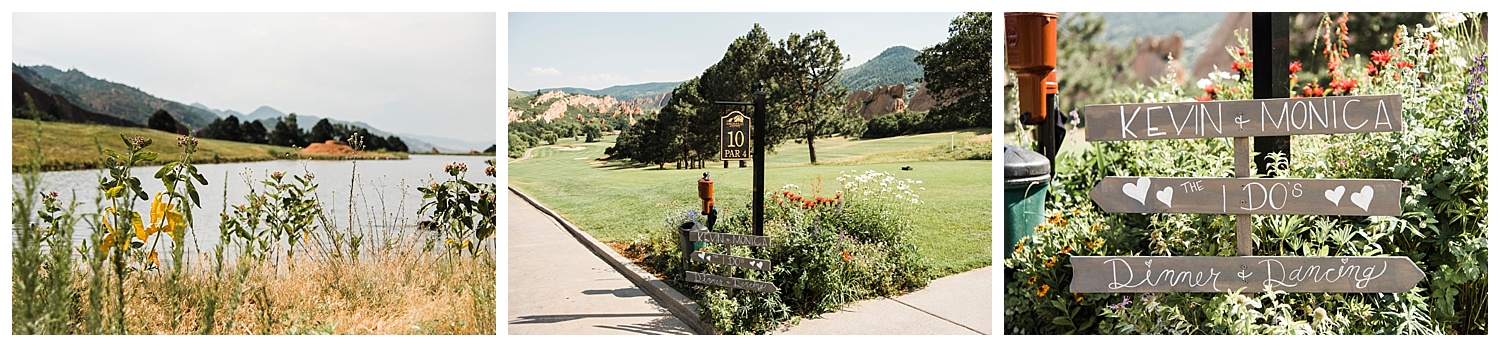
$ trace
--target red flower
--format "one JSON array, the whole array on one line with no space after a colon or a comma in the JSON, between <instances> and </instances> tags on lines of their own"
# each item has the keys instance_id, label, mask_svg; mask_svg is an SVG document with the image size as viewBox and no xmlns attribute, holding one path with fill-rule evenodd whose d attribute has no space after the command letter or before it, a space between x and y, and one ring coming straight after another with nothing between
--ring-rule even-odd
<instances>
[{"instance_id":1,"label":"red flower","mask_svg":"<svg viewBox=\"0 0 1500 347\"><path fill-rule=\"evenodd\" d=\"M1429 53L1429 54L1433 53L1437 50L1438 46L1437 45L1436 40L1430 39L1423 40L1427 42Z\"/></svg>"},{"instance_id":2,"label":"red flower","mask_svg":"<svg viewBox=\"0 0 1500 347\"><path fill-rule=\"evenodd\" d=\"M1414 64L1409 61L1396 62L1395 67L1400 68L1412 69L1415 67Z\"/></svg>"},{"instance_id":3,"label":"red flower","mask_svg":"<svg viewBox=\"0 0 1500 347\"><path fill-rule=\"evenodd\" d=\"M1202 96L1197 97L1193 98L1197 101L1201 101L1204 102L1213 100L1212 96L1208 95L1204 95Z\"/></svg>"},{"instance_id":4,"label":"red flower","mask_svg":"<svg viewBox=\"0 0 1500 347\"><path fill-rule=\"evenodd\" d=\"M1215 94L1219 91L1219 87L1216 85L1209 84L1208 86L1204 87L1204 91L1210 95L1214 95Z\"/></svg>"},{"instance_id":5,"label":"red flower","mask_svg":"<svg viewBox=\"0 0 1500 347\"><path fill-rule=\"evenodd\" d=\"M1237 61L1233 62L1231 67L1233 70L1240 71L1241 69L1241 62Z\"/></svg>"},{"instance_id":6,"label":"red flower","mask_svg":"<svg viewBox=\"0 0 1500 347\"><path fill-rule=\"evenodd\" d=\"M1289 70L1291 74L1294 74L1301 71L1302 69L1302 65L1300 61L1295 61L1289 64Z\"/></svg>"},{"instance_id":7,"label":"red flower","mask_svg":"<svg viewBox=\"0 0 1500 347\"><path fill-rule=\"evenodd\" d=\"M1367 75L1370 76L1374 76L1378 73L1379 69L1372 63L1367 63L1366 67L1367 69Z\"/></svg>"},{"instance_id":8,"label":"red flower","mask_svg":"<svg viewBox=\"0 0 1500 347\"><path fill-rule=\"evenodd\" d=\"M1371 52L1370 61L1380 66L1386 65L1391 59L1391 54L1387 51L1375 51Z\"/></svg>"},{"instance_id":9,"label":"red flower","mask_svg":"<svg viewBox=\"0 0 1500 347\"><path fill-rule=\"evenodd\" d=\"M1247 52L1246 51L1243 47L1236 47L1235 50L1238 55L1242 57L1246 56Z\"/></svg>"},{"instance_id":10,"label":"red flower","mask_svg":"<svg viewBox=\"0 0 1500 347\"><path fill-rule=\"evenodd\" d=\"M848 262L852 261L852 258L847 251L845 251L842 253L843 259L844 261Z\"/></svg>"}]
</instances>

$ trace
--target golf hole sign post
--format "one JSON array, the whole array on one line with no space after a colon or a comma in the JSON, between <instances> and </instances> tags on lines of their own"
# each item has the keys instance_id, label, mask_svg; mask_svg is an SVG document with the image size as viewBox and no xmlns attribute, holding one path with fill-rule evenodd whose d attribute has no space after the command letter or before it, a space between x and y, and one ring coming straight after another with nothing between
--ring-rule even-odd
<instances>
[{"instance_id":1,"label":"golf hole sign post","mask_svg":"<svg viewBox=\"0 0 1500 347\"><path fill-rule=\"evenodd\" d=\"M754 102L714 101L719 105L754 106L754 116L749 118L739 111L732 111L721 118L721 160L753 159L752 216L754 235L719 233L703 230L688 232L688 241L713 243L728 246L768 247L771 243L769 237L764 236L764 178L765 140L764 133L765 125L766 94L761 83L754 85ZM780 290L774 283L686 271L684 279L688 282L760 292L776 292ZM687 256L690 261L723 265L751 270L770 271L773 264L768 260L697 251L693 251ZM706 201L712 198L710 185L709 196L701 197Z\"/></svg>"},{"instance_id":2,"label":"golf hole sign post","mask_svg":"<svg viewBox=\"0 0 1500 347\"><path fill-rule=\"evenodd\" d=\"M1328 97L1169 103L1086 105L1086 141L1105 141L1234 137L1235 150L1235 178L1106 177L1088 193L1103 211L1118 213L1200 213L1236 215L1236 257L1166 256L1071 256L1074 275L1070 291L1077 293L1129 292L1258 292L1272 290L1291 292L1385 293L1409 291L1425 276L1408 257L1303 257L1253 256L1251 214L1377 216L1399 216L1402 182L1388 179L1330 179L1250 178L1250 137L1403 131L1400 95Z\"/></svg>"}]
</instances>

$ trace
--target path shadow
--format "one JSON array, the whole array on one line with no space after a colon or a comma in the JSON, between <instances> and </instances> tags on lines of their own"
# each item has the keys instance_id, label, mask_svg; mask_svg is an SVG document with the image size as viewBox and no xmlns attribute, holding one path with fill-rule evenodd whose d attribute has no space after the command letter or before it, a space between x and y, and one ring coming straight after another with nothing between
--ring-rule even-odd
<instances>
[{"instance_id":1,"label":"path shadow","mask_svg":"<svg viewBox=\"0 0 1500 347\"><path fill-rule=\"evenodd\" d=\"M628 288L623 288L611 290L584 290L581 294L590 295L599 295L610 294L620 298L626 298L648 296L645 292L637 288L630 287Z\"/></svg>"},{"instance_id":2,"label":"path shadow","mask_svg":"<svg viewBox=\"0 0 1500 347\"><path fill-rule=\"evenodd\" d=\"M666 323L667 319L658 319L650 322L639 324L632 324L612 326L602 325L596 325L596 327L623 331L647 335L692 335L696 333L682 326L674 326Z\"/></svg>"}]
</instances>

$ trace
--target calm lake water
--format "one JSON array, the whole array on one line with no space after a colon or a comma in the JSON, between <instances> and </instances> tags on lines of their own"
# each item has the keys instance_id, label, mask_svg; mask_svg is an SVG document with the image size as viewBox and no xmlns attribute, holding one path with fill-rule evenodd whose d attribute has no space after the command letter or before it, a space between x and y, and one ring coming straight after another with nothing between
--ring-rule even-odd
<instances>
[{"instance_id":1,"label":"calm lake water","mask_svg":"<svg viewBox=\"0 0 1500 347\"><path fill-rule=\"evenodd\" d=\"M469 169L465 177L472 182L496 182L496 178L484 176L485 160L491 157L424 155L414 155L409 160L305 161L284 160L225 164L197 164L198 170L209 182L208 186L198 186L201 208L193 209L194 225L188 232L187 253L210 252L219 241L219 217L225 206L245 204L252 185L257 192L264 192L265 186L260 181L269 179L269 173L279 171L291 175L314 174L318 199L341 228L351 224L350 199L352 193L354 204L353 225L363 230L374 230L382 233L415 232L422 195L415 189L431 182L445 180L449 177L442 171L445 165L456 162L465 163ZM77 211L95 219L99 210L95 204L101 171L94 170L48 172L42 173L41 192L57 191L62 201L75 200L80 202ZM135 168L132 172L141 182L149 196L165 189L153 176L161 166ZM81 244L94 232L89 225L80 221L73 236L75 246ZM134 208L144 218L149 216L150 201L137 201ZM13 189L19 190L23 188L21 175L13 174ZM13 230L12 245L17 241Z\"/></svg>"}]
</instances>

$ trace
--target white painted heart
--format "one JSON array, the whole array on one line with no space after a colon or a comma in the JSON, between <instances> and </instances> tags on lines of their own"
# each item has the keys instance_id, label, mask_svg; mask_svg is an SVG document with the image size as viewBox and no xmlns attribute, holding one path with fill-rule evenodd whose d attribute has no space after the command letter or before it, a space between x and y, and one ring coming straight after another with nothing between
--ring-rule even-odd
<instances>
[{"instance_id":1,"label":"white painted heart","mask_svg":"<svg viewBox=\"0 0 1500 347\"><path fill-rule=\"evenodd\" d=\"M1167 187L1162 190L1156 193L1156 198L1163 203L1168 207L1172 207L1173 187Z\"/></svg>"},{"instance_id":2,"label":"white painted heart","mask_svg":"<svg viewBox=\"0 0 1500 347\"><path fill-rule=\"evenodd\" d=\"M1333 203L1336 207L1339 205L1346 190L1344 186L1338 186L1336 189L1326 190L1324 194L1326 199Z\"/></svg>"},{"instance_id":3,"label":"white painted heart","mask_svg":"<svg viewBox=\"0 0 1500 347\"><path fill-rule=\"evenodd\" d=\"M1356 205L1366 211L1368 211L1369 204L1373 198L1374 191L1372 187L1367 185L1362 188L1359 192L1352 193L1350 196L1350 200Z\"/></svg>"},{"instance_id":4,"label":"white painted heart","mask_svg":"<svg viewBox=\"0 0 1500 347\"><path fill-rule=\"evenodd\" d=\"M1340 258L1341 262L1342 263L1347 264L1348 258Z\"/></svg>"},{"instance_id":5,"label":"white painted heart","mask_svg":"<svg viewBox=\"0 0 1500 347\"><path fill-rule=\"evenodd\" d=\"M764 262L753 261L749 263L751 264L750 265L755 268L761 268L763 263Z\"/></svg>"},{"instance_id":6,"label":"white painted heart","mask_svg":"<svg viewBox=\"0 0 1500 347\"><path fill-rule=\"evenodd\" d=\"M1126 195L1136 200L1144 205L1147 194L1150 184L1150 179L1146 177L1139 177L1136 183L1125 183L1122 188L1122 192Z\"/></svg>"},{"instance_id":7,"label":"white painted heart","mask_svg":"<svg viewBox=\"0 0 1500 347\"><path fill-rule=\"evenodd\" d=\"M1153 260L1147 260L1143 262L1145 263L1144 264L1149 267L1153 265L1152 264Z\"/></svg>"}]
</instances>

